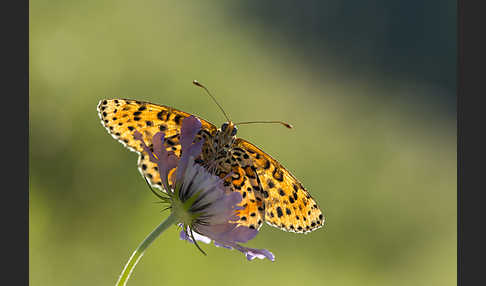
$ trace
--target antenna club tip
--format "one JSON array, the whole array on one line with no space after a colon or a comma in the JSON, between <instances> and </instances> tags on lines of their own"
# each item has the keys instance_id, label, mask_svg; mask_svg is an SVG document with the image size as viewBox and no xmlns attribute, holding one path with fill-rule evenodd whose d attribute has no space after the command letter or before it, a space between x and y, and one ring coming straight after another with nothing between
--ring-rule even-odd
<instances>
[{"instance_id":1,"label":"antenna club tip","mask_svg":"<svg viewBox=\"0 0 486 286\"><path fill-rule=\"evenodd\" d=\"M290 129L291 129L294 127L290 124L286 123L284 123L284 126Z\"/></svg>"},{"instance_id":2,"label":"antenna club tip","mask_svg":"<svg viewBox=\"0 0 486 286\"><path fill-rule=\"evenodd\" d=\"M193 80L193 84L200 87L203 87L202 84L200 84L197 80Z\"/></svg>"}]
</instances>

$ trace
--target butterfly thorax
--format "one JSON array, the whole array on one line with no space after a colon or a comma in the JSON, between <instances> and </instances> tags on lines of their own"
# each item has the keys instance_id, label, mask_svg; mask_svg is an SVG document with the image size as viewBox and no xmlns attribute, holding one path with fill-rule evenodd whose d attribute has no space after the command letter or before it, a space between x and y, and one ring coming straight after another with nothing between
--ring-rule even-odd
<instances>
[{"instance_id":1,"label":"butterfly thorax","mask_svg":"<svg viewBox=\"0 0 486 286\"><path fill-rule=\"evenodd\" d=\"M231 155L231 150L234 142L236 138L237 129L235 125L231 122L224 122L220 129L215 130L211 136L205 136L206 141L203 147L203 160L208 168L217 168L217 166L221 166L223 162L227 160Z\"/></svg>"}]
</instances>

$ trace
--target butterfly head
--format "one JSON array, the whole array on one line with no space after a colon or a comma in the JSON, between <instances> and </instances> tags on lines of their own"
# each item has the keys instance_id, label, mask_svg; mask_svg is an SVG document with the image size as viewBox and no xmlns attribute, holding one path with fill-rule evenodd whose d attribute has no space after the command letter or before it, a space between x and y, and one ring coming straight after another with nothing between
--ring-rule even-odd
<instances>
[{"instance_id":1,"label":"butterfly head","mask_svg":"<svg viewBox=\"0 0 486 286\"><path fill-rule=\"evenodd\" d=\"M223 133L225 137L231 137L229 138L236 136L237 132L237 128L235 124L230 121L222 124L221 129L221 133Z\"/></svg>"}]
</instances>

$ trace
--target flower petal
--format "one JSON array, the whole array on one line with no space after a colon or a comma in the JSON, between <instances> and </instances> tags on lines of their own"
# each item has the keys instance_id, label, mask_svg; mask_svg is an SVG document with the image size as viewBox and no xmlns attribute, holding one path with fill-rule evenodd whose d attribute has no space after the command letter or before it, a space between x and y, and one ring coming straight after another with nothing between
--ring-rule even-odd
<instances>
[{"instance_id":1,"label":"flower petal","mask_svg":"<svg viewBox=\"0 0 486 286\"><path fill-rule=\"evenodd\" d=\"M202 125L200 121L197 117L193 116L189 116L182 121L180 140L180 144L183 149L189 147L193 142Z\"/></svg>"},{"instance_id":2,"label":"flower petal","mask_svg":"<svg viewBox=\"0 0 486 286\"><path fill-rule=\"evenodd\" d=\"M254 238L258 234L258 230L249 228L245 226L238 225L234 223L224 223L220 224L212 224L207 226L205 225L197 226L197 232L210 238L221 243L229 245L238 242L244 243Z\"/></svg>"},{"instance_id":3,"label":"flower petal","mask_svg":"<svg viewBox=\"0 0 486 286\"><path fill-rule=\"evenodd\" d=\"M275 256L269 251L265 249L257 249L244 247L238 244L234 243L225 243L218 241L214 241L215 246L229 249L233 249L233 248L243 253L247 259L248 260L250 261L256 258L260 259L264 259L266 258L270 260L271 261L275 261Z\"/></svg>"},{"instance_id":4,"label":"flower petal","mask_svg":"<svg viewBox=\"0 0 486 286\"><path fill-rule=\"evenodd\" d=\"M134 139L138 140L142 143L142 147L149 157L151 162L156 163L158 166L160 177L163 183L166 190L169 190L168 179L168 175L170 170L176 167L178 161L176 156L171 152L167 152L163 145L165 133L161 132L157 132L152 138L153 152L151 150L146 144L141 133L136 130L133 134Z\"/></svg>"},{"instance_id":5,"label":"flower petal","mask_svg":"<svg viewBox=\"0 0 486 286\"><path fill-rule=\"evenodd\" d=\"M193 232L194 238L198 241L205 242L203 243L209 244L211 241L211 239L205 236L201 235L196 232ZM190 241L188 242L194 243L192 239L187 233L191 231L188 229L187 228L187 232L183 230L180 231L180 239L183 240Z\"/></svg>"},{"instance_id":6,"label":"flower petal","mask_svg":"<svg viewBox=\"0 0 486 286\"><path fill-rule=\"evenodd\" d=\"M164 147L163 149L163 142L165 138L165 133L163 132L158 132L152 137L152 141L154 153L158 157L159 157L159 161L161 159L158 155L159 154L163 154L164 151L166 151Z\"/></svg>"},{"instance_id":7,"label":"flower petal","mask_svg":"<svg viewBox=\"0 0 486 286\"><path fill-rule=\"evenodd\" d=\"M265 249L258 249L248 248L242 247L242 249L237 249L245 253L246 258L250 261L256 258L263 259L267 258L273 262L275 259L274 254L269 251Z\"/></svg>"},{"instance_id":8,"label":"flower petal","mask_svg":"<svg viewBox=\"0 0 486 286\"><path fill-rule=\"evenodd\" d=\"M211 222L213 224L218 224L230 221L234 221L240 219L236 214L236 210L244 209L236 204L238 204L241 202L242 198L241 194L237 192L234 192L227 194L221 191L220 199L213 201L213 203L205 209L205 213L212 217ZM210 200L205 196L202 201Z\"/></svg>"},{"instance_id":9,"label":"flower petal","mask_svg":"<svg viewBox=\"0 0 486 286\"><path fill-rule=\"evenodd\" d=\"M223 244L221 244L215 241L214 244L216 247L226 248L227 249L231 249L229 250L234 249L230 246L227 246Z\"/></svg>"},{"instance_id":10,"label":"flower petal","mask_svg":"<svg viewBox=\"0 0 486 286\"><path fill-rule=\"evenodd\" d=\"M201 123L199 119L195 116L191 116L184 119L182 123L181 132L180 145L181 143L181 155L177 170L176 179L177 182L181 182L186 170L189 161L191 157L197 158L202 151L202 146L205 140L203 139L193 144L196 134L201 130Z\"/></svg>"}]
</instances>

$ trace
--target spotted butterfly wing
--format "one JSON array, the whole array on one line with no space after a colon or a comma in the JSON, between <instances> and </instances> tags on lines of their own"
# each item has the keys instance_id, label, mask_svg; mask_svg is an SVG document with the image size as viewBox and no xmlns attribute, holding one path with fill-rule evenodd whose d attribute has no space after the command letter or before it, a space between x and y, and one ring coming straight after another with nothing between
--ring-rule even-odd
<instances>
[{"instance_id":1,"label":"spotted butterfly wing","mask_svg":"<svg viewBox=\"0 0 486 286\"><path fill-rule=\"evenodd\" d=\"M286 231L301 233L307 233L321 227L324 223L324 217L316 202L298 180L285 168L278 162L270 156L246 140L239 138L232 144L237 148L244 151L251 160L259 180L264 202L264 217L266 222L271 225Z\"/></svg>"},{"instance_id":2,"label":"spotted butterfly wing","mask_svg":"<svg viewBox=\"0 0 486 286\"><path fill-rule=\"evenodd\" d=\"M136 129L143 135L144 141L148 144L155 133L162 131L165 133L166 139L164 143L167 151L172 151L176 156L180 156L181 147L179 141L181 124L183 119L190 116L190 114L167 106L153 104L147 102L124 99L107 99L100 101L97 108L99 116L103 125L112 136L130 150L139 154L138 165L139 170L144 177L146 177L151 185L160 189L162 185L158 171L155 163L150 162L148 156L144 154L139 142L133 138L133 133ZM210 133L214 132L218 128L201 118L202 129Z\"/></svg>"}]
</instances>

